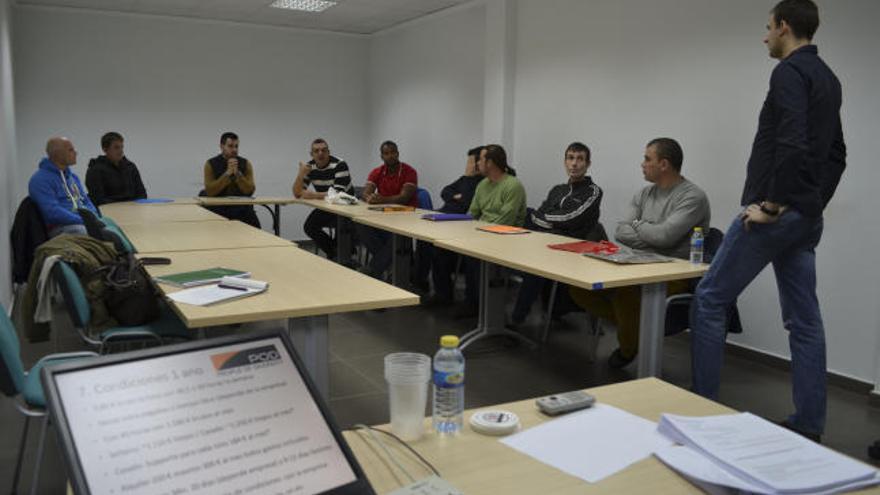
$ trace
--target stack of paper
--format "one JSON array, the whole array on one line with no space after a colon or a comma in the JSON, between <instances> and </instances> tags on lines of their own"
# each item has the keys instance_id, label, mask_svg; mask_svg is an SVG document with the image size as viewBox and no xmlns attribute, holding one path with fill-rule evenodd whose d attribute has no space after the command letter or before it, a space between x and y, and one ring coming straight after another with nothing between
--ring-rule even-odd
<instances>
[{"instance_id":1,"label":"stack of paper","mask_svg":"<svg viewBox=\"0 0 880 495\"><path fill-rule=\"evenodd\" d=\"M768 494L801 494L836 493L879 483L880 479L875 469L813 442L797 434L749 413L704 417L689 417L664 414L657 431L682 446L659 448L654 454L663 462L689 478L714 485L719 485L749 492Z\"/></svg>"},{"instance_id":2,"label":"stack of paper","mask_svg":"<svg viewBox=\"0 0 880 495\"><path fill-rule=\"evenodd\" d=\"M245 279L231 276L222 278L219 284L208 285L179 291L171 294L167 297L177 302L194 305L203 306L225 301L246 297L264 292L268 287L268 282Z\"/></svg>"}]
</instances>

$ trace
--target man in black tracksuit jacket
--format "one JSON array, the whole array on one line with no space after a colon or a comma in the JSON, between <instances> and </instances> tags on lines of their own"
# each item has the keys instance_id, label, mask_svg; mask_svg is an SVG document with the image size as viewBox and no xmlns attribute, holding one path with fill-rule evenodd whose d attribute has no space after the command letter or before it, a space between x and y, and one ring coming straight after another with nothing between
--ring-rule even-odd
<instances>
[{"instance_id":1,"label":"man in black tracksuit jacket","mask_svg":"<svg viewBox=\"0 0 880 495\"><path fill-rule=\"evenodd\" d=\"M554 186L550 191L547 198L537 210L529 210L526 218L525 227L532 230L544 231L581 239L586 239L596 227L599 221L602 190L586 174L590 164L590 149L582 143L576 142L566 147L564 163L569 179L567 183ZM511 318L513 325L519 325L524 321L543 286L545 279L534 275L525 274Z\"/></svg>"}]
</instances>

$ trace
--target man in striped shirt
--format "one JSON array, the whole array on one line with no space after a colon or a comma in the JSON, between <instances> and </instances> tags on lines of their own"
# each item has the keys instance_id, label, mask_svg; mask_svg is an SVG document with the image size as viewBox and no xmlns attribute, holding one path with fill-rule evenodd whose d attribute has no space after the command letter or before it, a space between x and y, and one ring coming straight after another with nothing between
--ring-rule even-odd
<instances>
[{"instance_id":1,"label":"man in striped shirt","mask_svg":"<svg viewBox=\"0 0 880 495\"><path fill-rule=\"evenodd\" d=\"M318 138L311 143L311 159L308 163L299 162L299 170L292 187L295 198L314 199L323 199L331 187L340 192L354 193L348 166L345 161L331 155L328 144L324 139ZM336 217L332 214L315 208L305 221L304 230L320 249L325 252L329 259L336 259L336 250L332 239L324 229L336 226ZM314 187L314 191L307 190L310 184Z\"/></svg>"}]
</instances>

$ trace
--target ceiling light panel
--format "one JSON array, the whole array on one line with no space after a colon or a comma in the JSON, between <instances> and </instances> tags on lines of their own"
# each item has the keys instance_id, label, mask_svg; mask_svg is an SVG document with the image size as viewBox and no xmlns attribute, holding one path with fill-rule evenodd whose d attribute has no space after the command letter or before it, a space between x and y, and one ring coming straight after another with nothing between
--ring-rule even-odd
<instances>
[{"instance_id":1,"label":"ceiling light panel","mask_svg":"<svg viewBox=\"0 0 880 495\"><path fill-rule=\"evenodd\" d=\"M269 6L275 8L313 12L321 12L337 4L337 2L325 0L276 0Z\"/></svg>"}]
</instances>

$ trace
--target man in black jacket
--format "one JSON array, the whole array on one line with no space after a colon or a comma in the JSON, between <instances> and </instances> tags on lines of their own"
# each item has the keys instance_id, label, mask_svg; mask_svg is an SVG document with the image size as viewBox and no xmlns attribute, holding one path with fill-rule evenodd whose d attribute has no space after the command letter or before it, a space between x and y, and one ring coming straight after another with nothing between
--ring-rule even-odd
<instances>
[{"instance_id":1,"label":"man in black jacket","mask_svg":"<svg viewBox=\"0 0 880 495\"><path fill-rule=\"evenodd\" d=\"M465 172L455 181L442 189L441 194L444 204L438 211L445 213L450 213L467 214L477 186L483 178L477 167L477 162L483 147L479 146L468 150ZM420 251L418 256L419 260L431 260L430 265L435 294L430 303L443 306L453 304L453 287L451 279L452 273L455 269L457 254L447 250L441 249L434 250L430 244L419 245ZM417 281L423 281L427 276L427 265L420 262L417 268ZM427 284L423 282L423 291Z\"/></svg>"},{"instance_id":2,"label":"man in black jacket","mask_svg":"<svg viewBox=\"0 0 880 495\"><path fill-rule=\"evenodd\" d=\"M591 163L591 153L589 148L581 142L574 142L567 147L564 154L564 167L569 181L552 187L545 201L535 210L529 209L524 226L529 229L584 239L595 229L599 221L602 190L586 175ZM511 320L514 325L522 324L528 315L532 305L543 287L545 279L531 274L523 274L523 280L513 312Z\"/></svg>"},{"instance_id":3,"label":"man in black jacket","mask_svg":"<svg viewBox=\"0 0 880 495\"><path fill-rule=\"evenodd\" d=\"M698 286L692 312L692 348L694 391L708 398L717 399L724 348L727 308L767 265L772 263L777 283L784 326L789 333L794 413L783 422L784 426L818 441L824 429L826 417L826 350L823 324L816 292L815 250L823 232L823 211L833 195L846 165L846 148L843 138L840 114L842 92L839 80L819 56L817 47L810 42L819 24L818 7L810 0L782 0L771 11L765 40L770 56L779 60L771 75L769 90L759 117L758 128L747 167L747 174L741 202L744 209L733 221L707 273Z\"/></svg>"},{"instance_id":4,"label":"man in black jacket","mask_svg":"<svg viewBox=\"0 0 880 495\"><path fill-rule=\"evenodd\" d=\"M97 206L108 203L127 201L146 198L147 194L136 165L124 156L124 140L121 134L112 131L103 135L101 139L101 145L104 155L92 159L88 166L86 177L86 185L91 201Z\"/></svg>"}]
</instances>

